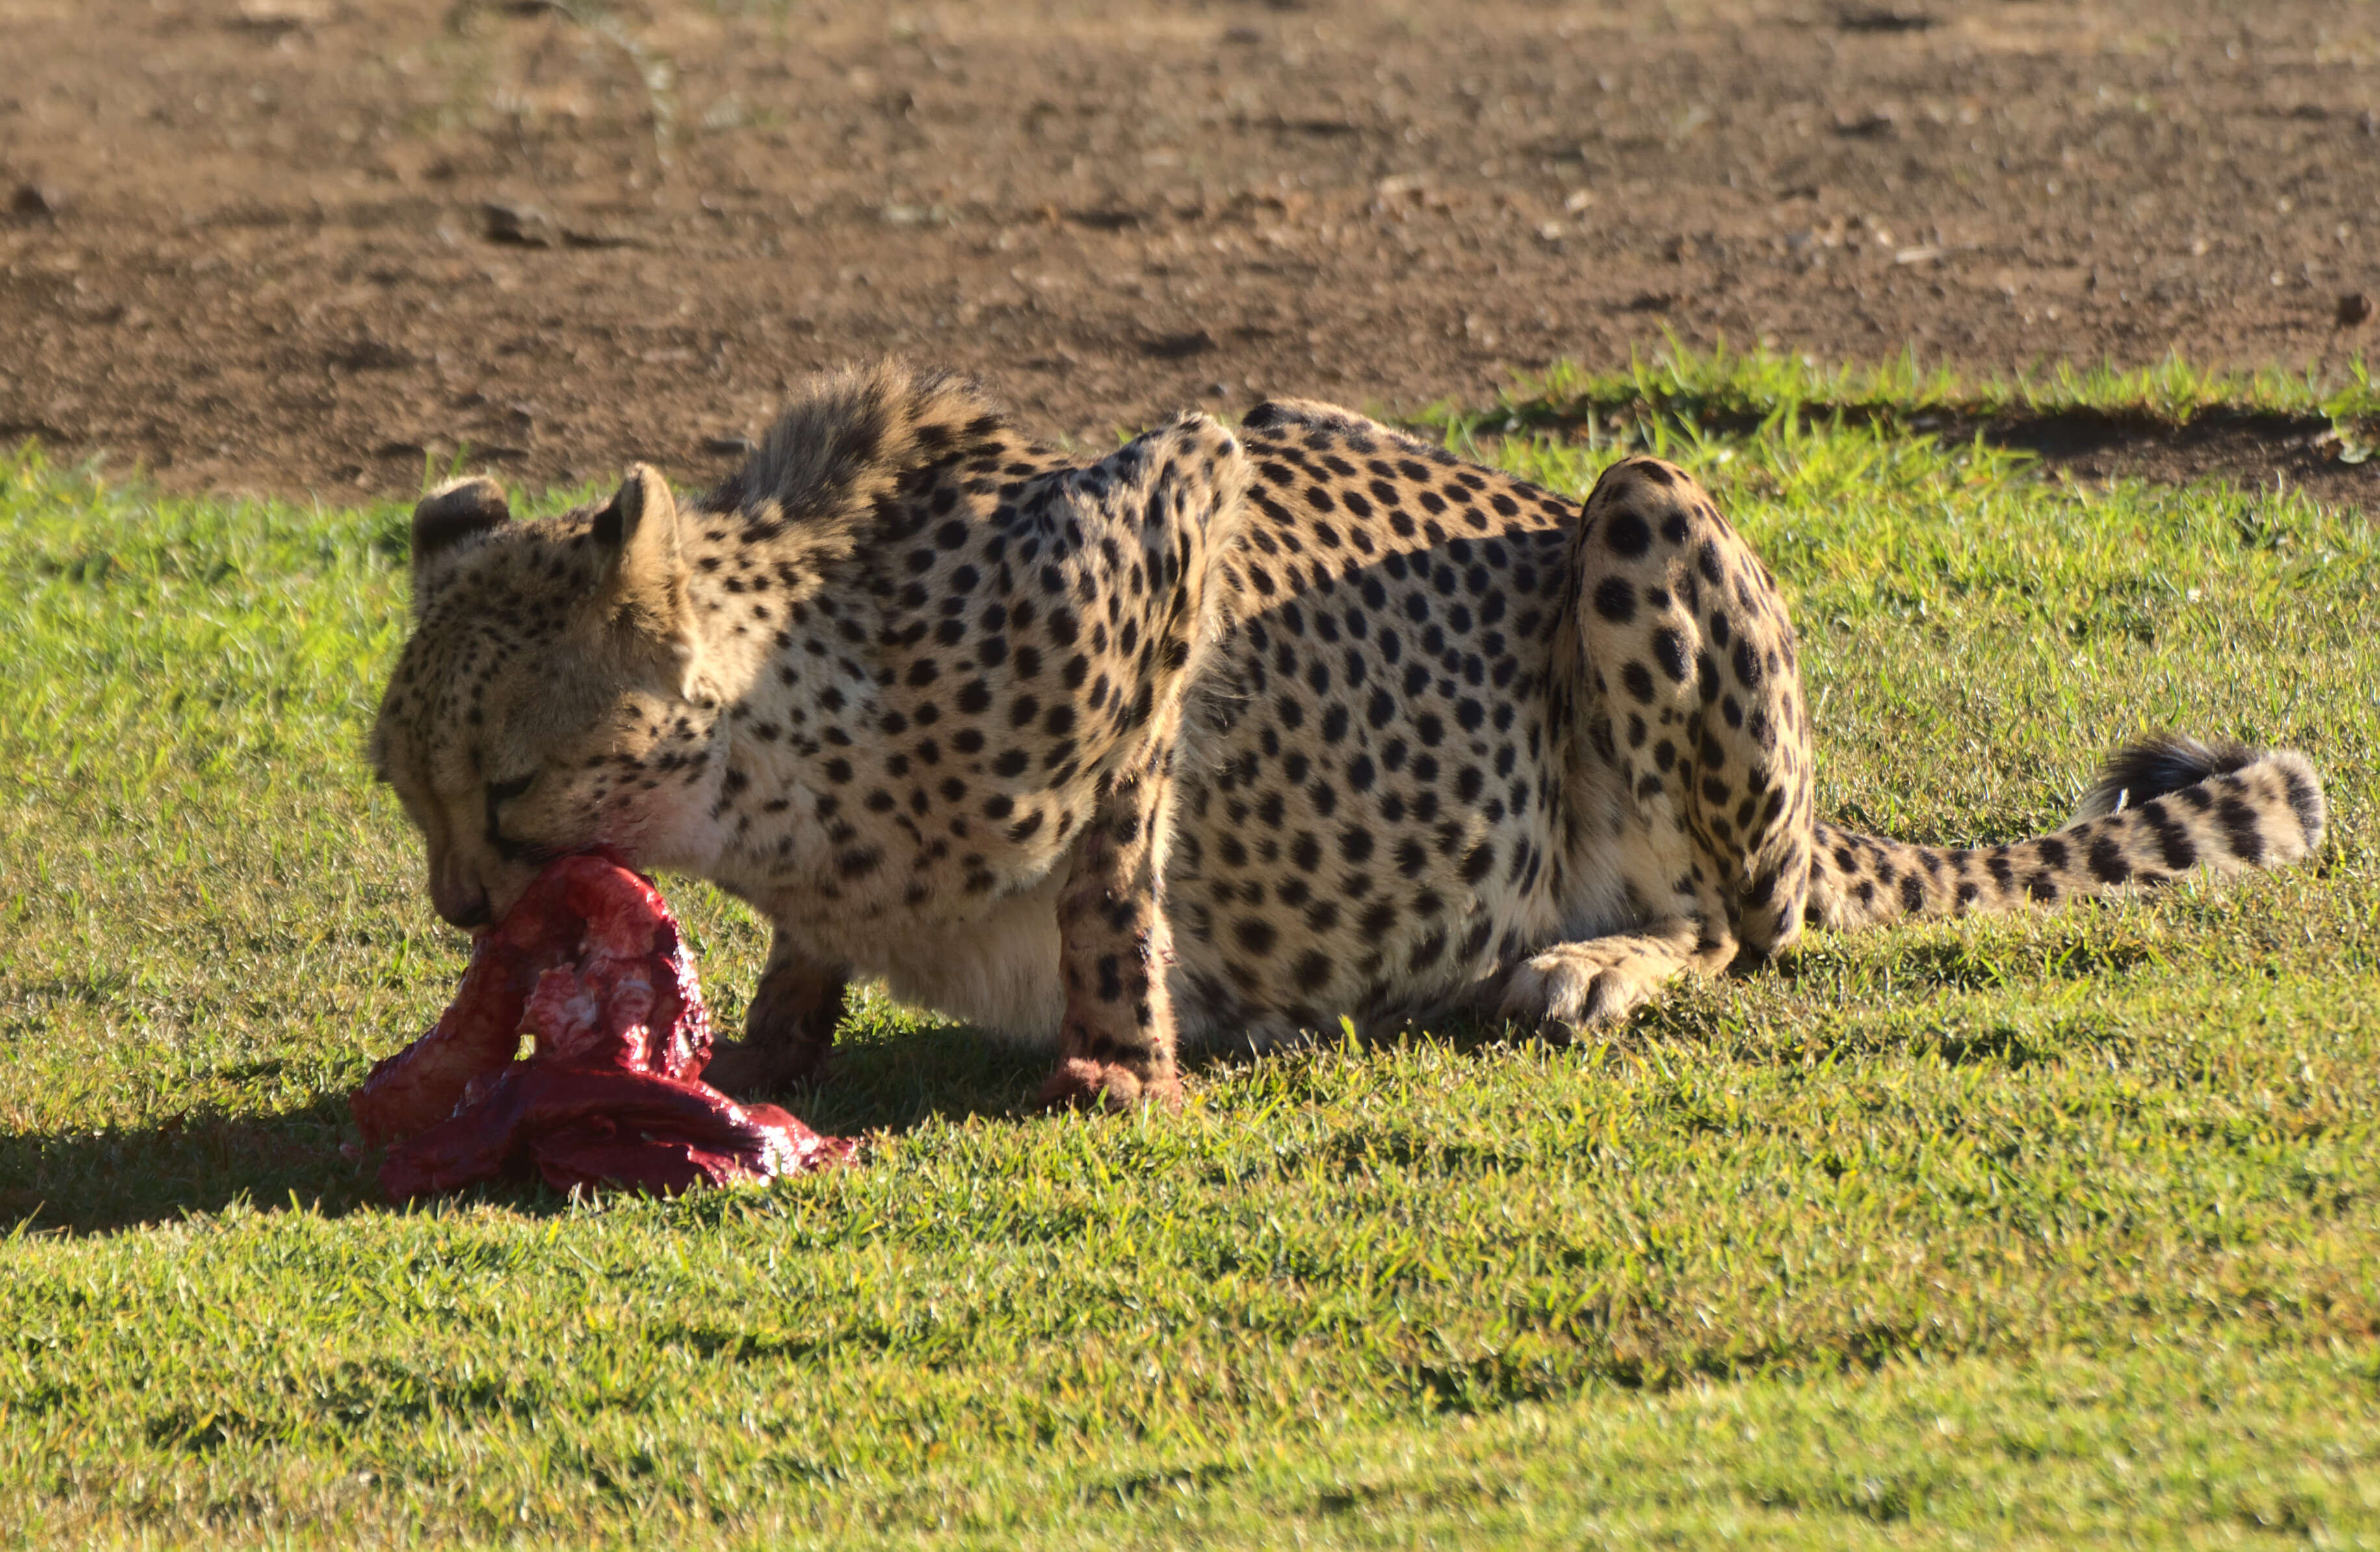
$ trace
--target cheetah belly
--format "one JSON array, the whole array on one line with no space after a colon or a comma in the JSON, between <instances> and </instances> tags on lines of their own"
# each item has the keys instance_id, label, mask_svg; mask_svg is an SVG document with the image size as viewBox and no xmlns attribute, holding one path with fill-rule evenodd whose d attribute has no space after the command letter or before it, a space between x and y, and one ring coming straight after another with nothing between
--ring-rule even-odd
<instances>
[{"instance_id":1,"label":"cheetah belly","mask_svg":"<svg viewBox=\"0 0 2380 1552\"><path fill-rule=\"evenodd\" d=\"M1010 897L987 915L970 921L937 927L931 933L908 940L877 944L873 954L856 943L855 963L866 973L881 976L891 995L905 1003L935 1010L1006 1040L1031 1046L1055 1046L1063 1012L1056 903L1064 870L1060 867L1029 891Z\"/></svg>"}]
</instances>

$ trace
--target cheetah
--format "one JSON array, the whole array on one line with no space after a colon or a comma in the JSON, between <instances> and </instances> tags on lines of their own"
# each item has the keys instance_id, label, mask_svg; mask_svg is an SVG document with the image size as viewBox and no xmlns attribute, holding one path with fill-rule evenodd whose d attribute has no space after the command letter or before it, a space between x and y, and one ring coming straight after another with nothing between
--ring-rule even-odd
<instances>
[{"instance_id":1,"label":"cheetah","mask_svg":"<svg viewBox=\"0 0 2380 1552\"><path fill-rule=\"evenodd\" d=\"M810 382L738 474L683 508L655 471L637 466L608 503L517 523L492 480L466 479L427 496L413 517L413 626L383 696L370 757L426 840L431 903L458 928L488 923L554 855L604 845L636 866L707 877L767 916L774 936L744 1029L713 1067L731 1092L769 1090L818 1073L857 980L1000 1035L1057 1046L1050 1103L1173 1100L1184 1044L1261 1049L1350 1020L1368 1031L1455 1014L1572 1030L1621 1022L1671 979L1774 956L1803 931L2018 908L2307 858L2321 843L2325 806L2313 767L2298 753L2158 735L2117 753L2065 829L2001 845L1949 849L1850 833L1813 815L1813 745L1790 620L1777 582L1688 474L1651 456L1617 462L1581 503L1329 405L1269 402L1235 430L1192 413L1094 461L1026 439L972 382L887 363Z\"/></svg>"}]
</instances>

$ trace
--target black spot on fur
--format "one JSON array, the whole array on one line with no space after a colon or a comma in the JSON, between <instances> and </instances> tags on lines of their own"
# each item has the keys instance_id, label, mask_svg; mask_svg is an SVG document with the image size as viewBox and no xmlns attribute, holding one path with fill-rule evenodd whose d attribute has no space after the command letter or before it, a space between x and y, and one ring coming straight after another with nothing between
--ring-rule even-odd
<instances>
[{"instance_id":1,"label":"black spot on fur","mask_svg":"<svg viewBox=\"0 0 2380 1552\"><path fill-rule=\"evenodd\" d=\"M2121 885L2130 879L2132 870L2119 845L2112 836L2103 836L2093 843L2088 855L2088 864L2093 874L2102 881L2110 885Z\"/></svg>"},{"instance_id":2,"label":"black spot on fur","mask_svg":"<svg viewBox=\"0 0 2380 1552\"><path fill-rule=\"evenodd\" d=\"M1664 628L1656 632L1653 637L1653 648L1656 658L1667 677L1674 683L1683 684L1688 676L1687 656L1682 637L1673 629Z\"/></svg>"},{"instance_id":3,"label":"black spot on fur","mask_svg":"<svg viewBox=\"0 0 2380 1552\"><path fill-rule=\"evenodd\" d=\"M2265 848L2258 816L2250 806L2236 796L2226 796L2216 805L2216 818L2222 831L2227 847L2242 861L2252 864L2260 862Z\"/></svg>"},{"instance_id":4,"label":"black spot on fur","mask_svg":"<svg viewBox=\"0 0 2380 1552\"><path fill-rule=\"evenodd\" d=\"M1632 508L1623 506L1609 515L1605 526L1604 538L1609 548L1619 557L1631 560L1642 557L1649 548L1652 538L1651 530L1643 517Z\"/></svg>"}]
</instances>

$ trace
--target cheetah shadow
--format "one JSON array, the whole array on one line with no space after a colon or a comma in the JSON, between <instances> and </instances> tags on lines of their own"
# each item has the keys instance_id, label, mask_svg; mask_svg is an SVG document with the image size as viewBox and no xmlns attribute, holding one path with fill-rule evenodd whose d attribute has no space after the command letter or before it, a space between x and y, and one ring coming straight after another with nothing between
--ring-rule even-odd
<instances>
[{"instance_id":1,"label":"cheetah shadow","mask_svg":"<svg viewBox=\"0 0 2380 1552\"><path fill-rule=\"evenodd\" d=\"M826 1133L898 1134L932 1122L985 1119L1031 1124L1050 1114L1038 1096L1057 1062L1055 1048L1025 1047L955 1023L849 1041L839 1040L825 1077L762 1097L785 1105L816 1129ZM1421 1043L1466 1057L1483 1058L1518 1047L1562 1047L1573 1041L1560 1031L1537 1030L1492 1016L1466 1012L1368 1029L1355 1037L1358 1049L1376 1053ZM1182 1052L1179 1064L1185 1081L1195 1084L1227 1082L1269 1063L1291 1061L1340 1046L1345 1035L1334 1027L1282 1040L1259 1049L1225 1040L1205 1041Z\"/></svg>"},{"instance_id":2,"label":"cheetah shadow","mask_svg":"<svg viewBox=\"0 0 2380 1552\"><path fill-rule=\"evenodd\" d=\"M405 1206L391 1204L376 1178L383 1151L360 1146L344 1091L273 1114L198 1111L150 1125L50 1132L0 1132L0 1241L15 1231L36 1236L91 1237L138 1230L249 1206L266 1214L298 1208L332 1219L363 1212L440 1211L448 1201L496 1206L536 1218L571 1210L573 1198L528 1178L491 1182L447 1197ZM1026 1119L1046 1064L1028 1054L1012 1054L962 1030L905 1037L858 1049L848 1067L819 1084L774 1097L822 1133L897 1134L936 1119L960 1120L978 1115Z\"/></svg>"},{"instance_id":3,"label":"cheetah shadow","mask_svg":"<svg viewBox=\"0 0 2380 1552\"><path fill-rule=\"evenodd\" d=\"M381 1150L359 1148L345 1092L322 1095L297 1108L265 1114L205 1109L142 1126L0 1132L0 1239L18 1230L35 1236L94 1237L220 1213L246 1205L268 1214L298 1206L333 1219L361 1211L438 1210L436 1204L393 1207L378 1184ZM938 1029L856 1047L846 1067L823 1083L781 1099L822 1132L898 1134L934 1119L960 1119L978 1114L1026 1117L1047 1063L1032 1053L1013 1053L966 1031ZM572 1199L531 1181L503 1181L469 1190L455 1199L540 1216L567 1211Z\"/></svg>"},{"instance_id":4,"label":"cheetah shadow","mask_svg":"<svg viewBox=\"0 0 2380 1552\"><path fill-rule=\"evenodd\" d=\"M382 1204L370 1158L345 1158L340 1146L354 1134L344 1096L324 1096L298 1109L261 1116L202 1110L142 1127L0 1133L0 1235L18 1229L32 1234L98 1235L225 1211L243 1203L270 1211L298 1202L330 1218Z\"/></svg>"},{"instance_id":5,"label":"cheetah shadow","mask_svg":"<svg viewBox=\"0 0 2380 1552\"><path fill-rule=\"evenodd\" d=\"M357 1213L440 1210L437 1202L394 1207L377 1182L381 1150L361 1148L344 1091L274 1113L200 1110L142 1126L0 1132L0 1233L86 1237L130 1231L249 1206L267 1214L298 1206L330 1219ZM963 1026L945 1025L857 1039L840 1047L826 1080L773 1097L823 1134L897 1135L930 1122L984 1117L1029 1124L1041 1114L1035 1097L1054 1059L1047 1052L1017 1048ZM452 1199L540 1216L570 1210L571 1197L526 1180L491 1182Z\"/></svg>"},{"instance_id":6,"label":"cheetah shadow","mask_svg":"<svg viewBox=\"0 0 2380 1552\"><path fill-rule=\"evenodd\" d=\"M357 1212L443 1211L439 1203L392 1207L377 1183L380 1151L360 1149L344 1092L271 1114L199 1111L145 1126L47 1132L0 1132L0 1237L20 1228L31 1235L98 1236L225 1212L245 1205L267 1214L299 1207L332 1219ZM1055 1061L1052 1051L1015 1045L961 1025L941 1025L841 1041L826 1077L773 1097L822 1134L896 1137L924 1125L984 1119L1028 1127L1045 1121L1037 1095ZM1363 1036L1363 1049L1383 1050L1419 1040L1478 1058L1516 1044L1565 1043L1491 1018L1455 1017ZM1339 1042L1334 1031L1257 1052L1223 1042L1184 1052L1183 1069L1192 1082L1227 1082L1254 1069ZM528 1180L472 1188L455 1199L537 1217L569 1211L572 1198Z\"/></svg>"},{"instance_id":7,"label":"cheetah shadow","mask_svg":"<svg viewBox=\"0 0 2380 1552\"><path fill-rule=\"evenodd\" d=\"M838 1040L824 1077L765 1095L750 1096L786 1106L815 1129L831 1134L897 1135L931 1123L988 1120L1030 1126L1051 1115L1038 1095L1058 1062L1055 1047L1028 1046L963 1025L952 1024ZM1190 1084L1227 1081L1258 1067L1339 1045L1343 1036L1332 1030L1282 1041L1260 1050L1225 1041L1206 1042L1181 1052L1180 1070ZM1473 1054L1539 1037L1496 1021L1465 1016L1363 1034L1360 1048L1374 1051L1418 1041Z\"/></svg>"}]
</instances>

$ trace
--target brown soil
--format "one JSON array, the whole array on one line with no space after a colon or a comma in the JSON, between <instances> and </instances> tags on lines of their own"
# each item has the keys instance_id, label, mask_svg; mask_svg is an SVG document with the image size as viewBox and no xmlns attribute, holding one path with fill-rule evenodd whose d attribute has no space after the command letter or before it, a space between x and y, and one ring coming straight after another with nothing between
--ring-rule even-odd
<instances>
[{"instance_id":1,"label":"brown soil","mask_svg":"<svg viewBox=\"0 0 2380 1552\"><path fill-rule=\"evenodd\" d=\"M886 350L984 372L1036 423L1096 443L1186 403L1236 409L1265 394L1322 395L1390 411L1490 394L1560 356L1611 366L1675 334L1871 360L1903 349L1974 371L2059 359L2339 368L2380 325L2341 322L2341 296L2380 294L2380 15L2325 0L2258 4L1746 0L1597 6L1537 0L1311 0L864 5L729 0L558 5L487 0L0 0L0 432L147 465L176 488L408 492L458 451L527 483L607 476L641 455L690 480L715 475L801 371ZM2274 460L2325 463L2232 426L2228 454L2173 464L2269 480ZM2130 456L2133 430L2075 460ZM2360 491L2379 463L2332 477Z\"/></svg>"}]
</instances>

